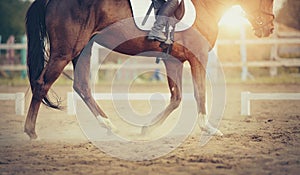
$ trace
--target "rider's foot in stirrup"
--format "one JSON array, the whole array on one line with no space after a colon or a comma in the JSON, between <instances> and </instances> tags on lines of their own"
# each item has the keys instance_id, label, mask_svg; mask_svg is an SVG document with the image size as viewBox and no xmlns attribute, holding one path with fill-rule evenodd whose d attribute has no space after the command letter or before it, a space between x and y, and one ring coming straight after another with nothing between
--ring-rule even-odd
<instances>
[{"instance_id":1,"label":"rider's foot in stirrup","mask_svg":"<svg viewBox=\"0 0 300 175\"><path fill-rule=\"evenodd\" d=\"M151 40L156 40L161 42L165 42L167 39L167 38L163 32L159 31L155 31L151 30L148 35L148 39Z\"/></svg>"}]
</instances>

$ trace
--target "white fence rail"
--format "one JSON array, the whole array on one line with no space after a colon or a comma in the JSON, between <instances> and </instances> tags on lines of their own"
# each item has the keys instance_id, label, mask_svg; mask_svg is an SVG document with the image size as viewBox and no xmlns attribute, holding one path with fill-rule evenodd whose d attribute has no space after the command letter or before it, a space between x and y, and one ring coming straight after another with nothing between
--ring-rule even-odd
<instances>
[{"instance_id":1,"label":"white fence rail","mask_svg":"<svg viewBox=\"0 0 300 175\"><path fill-rule=\"evenodd\" d=\"M17 43L15 44L0 44L0 50L5 50L12 49L16 50L27 49L27 44L25 44L21 43L23 44L19 43L20 44Z\"/></svg>"},{"instance_id":2,"label":"white fence rail","mask_svg":"<svg viewBox=\"0 0 300 175\"><path fill-rule=\"evenodd\" d=\"M300 100L300 93L256 93L246 92L242 92L241 95L241 115L246 116L250 116L251 108L251 100Z\"/></svg>"},{"instance_id":3,"label":"white fence rail","mask_svg":"<svg viewBox=\"0 0 300 175\"><path fill-rule=\"evenodd\" d=\"M14 93L16 94L10 93L0 93L0 100L14 100L15 102L15 111L17 115L24 115L25 105L25 97L24 93Z\"/></svg>"}]
</instances>

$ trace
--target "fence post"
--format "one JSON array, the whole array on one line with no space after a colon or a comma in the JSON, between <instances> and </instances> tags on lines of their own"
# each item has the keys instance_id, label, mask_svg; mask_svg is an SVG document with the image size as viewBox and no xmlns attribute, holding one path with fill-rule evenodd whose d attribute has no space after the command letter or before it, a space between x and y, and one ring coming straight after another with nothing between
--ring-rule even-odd
<instances>
[{"instance_id":1,"label":"fence post","mask_svg":"<svg viewBox=\"0 0 300 175\"><path fill-rule=\"evenodd\" d=\"M278 44L276 43L274 43L271 49L271 52L270 57L271 61L276 61L278 58ZM270 67L270 76L273 77L277 75L278 74L278 70L277 67ZM272 38L274 39L278 39L277 33L278 29L277 30L278 26L276 24L275 26L275 30L274 34Z\"/></svg>"},{"instance_id":2,"label":"fence post","mask_svg":"<svg viewBox=\"0 0 300 175\"><path fill-rule=\"evenodd\" d=\"M15 111L17 115L24 115L25 103L25 97L24 93L16 93L15 106Z\"/></svg>"},{"instance_id":3,"label":"fence post","mask_svg":"<svg viewBox=\"0 0 300 175\"><path fill-rule=\"evenodd\" d=\"M241 61L242 63L242 68L241 77L242 81L246 81L247 79L248 74L247 59L247 48L245 40L246 40L246 35L244 26L242 24L240 32L241 41L240 48Z\"/></svg>"},{"instance_id":4,"label":"fence post","mask_svg":"<svg viewBox=\"0 0 300 175\"><path fill-rule=\"evenodd\" d=\"M68 115L75 115L76 113L76 108L75 110L76 105L76 101L74 99L74 95L77 95L72 93L74 92L68 92L67 95L67 111ZM76 93L75 91L74 93Z\"/></svg>"},{"instance_id":5,"label":"fence post","mask_svg":"<svg viewBox=\"0 0 300 175\"><path fill-rule=\"evenodd\" d=\"M0 45L2 42L2 35L0 35ZM1 49L0 48L0 57L2 53Z\"/></svg>"},{"instance_id":6,"label":"fence post","mask_svg":"<svg viewBox=\"0 0 300 175\"><path fill-rule=\"evenodd\" d=\"M242 92L241 95L241 115L246 116L250 116L250 102L249 95L250 97L250 92L246 91L248 92Z\"/></svg>"},{"instance_id":7,"label":"fence post","mask_svg":"<svg viewBox=\"0 0 300 175\"><path fill-rule=\"evenodd\" d=\"M219 69L217 62L218 62L217 49L217 41L215 45L215 46L208 54L208 59L206 71L207 73L206 77L211 79L210 82L211 81L217 81L220 75L219 74L218 67ZM212 79L210 78L214 78Z\"/></svg>"},{"instance_id":8,"label":"fence post","mask_svg":"<svg viewBox=\"0 0 300 175\"><path fill-rule=\"evenodd\" d=\"M98 75L99 61L99 47L95 46L98 45L96 42L94 42L91 51L92 49L91 56L91 61L90 72L91 70L90 74L92 82L98 83L98 79L99 79Z\"/></svg>"}]
</instances>

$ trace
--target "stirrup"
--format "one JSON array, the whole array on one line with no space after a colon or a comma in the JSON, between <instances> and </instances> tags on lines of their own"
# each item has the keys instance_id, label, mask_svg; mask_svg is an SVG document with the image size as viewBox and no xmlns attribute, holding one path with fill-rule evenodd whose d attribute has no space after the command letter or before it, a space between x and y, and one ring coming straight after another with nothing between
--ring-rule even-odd
<instances>
[{"instance_id":1,"label":"stirrup","mask_svg":"<svg viewBox=\"0 0 300 175\"><path fill-rule=\"evenodd\" d=\"M173 44L171 44L161 43L159 47L161 47L163 49L163 53L162 53L161 57L156 57L156 64L160 64L158 63L162 60L167 60L169 58L169 54L171 53L173 46Z\"/></svg>"}]
</instances>

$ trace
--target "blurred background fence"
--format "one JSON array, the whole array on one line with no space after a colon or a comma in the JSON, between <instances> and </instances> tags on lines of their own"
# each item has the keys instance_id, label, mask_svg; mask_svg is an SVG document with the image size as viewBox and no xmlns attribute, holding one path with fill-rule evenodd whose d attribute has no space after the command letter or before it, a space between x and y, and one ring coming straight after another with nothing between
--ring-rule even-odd
<instances>
[{"instance_id":1,"label":"blurred background fence","mask_svg":"<svg viewBox=\"0 0 300 175\"><path fill-rule=\"evenodd\" d=\"M265 68L269 69L269 75L274 76L278 75L278 68L297 68L299 72L300 64L300 58L299 54L300 50L300 34L297 32L281 32L277 31L271 38L259 39L247 38L247 33L246 28L242 27L237 38L233 39L219 39L212 51L216 54L210 54L209 62L210 62L208 69L213 70L216 59L220 60L222 65L225 70L236 69L240 72L240 76L241 80L246 80L254 77L249 70L251 68ZM111 79L111 77L115 71L121 68L127 71L119 72L116 77L118 79L131 79L136 76L137 70L146 69L162 69L164 68L162 64L155 64L154 59L145 59L146 62L127 65L125 68L122 64L126 59L124 55L116 54L108 54L109 59L105 60L100 69L102 73L98 72L100 60L103 60L103 53L106 52L104 48L94 43L92 54L92 62L91 66L93 74L92 73L92 78L99 79ZM1 75L4 76L9 72L21 72L20 76L24 79L26 76L26 41L24 37L22 43L4 44L0 44L0 50L8 51L12 50L16 52L17 61L13 64L1 63L0 68ZM64 71L72 71L72 66L68 65ZM190 66L186 65L184 66L188 68ZM264 58L260 57L264 54ZM285 55L280 53L285 52ZM233 52L237 55L232 55ZM259 52L258 56L255 55ZM294 47L296 49L290 49ZM0 56L4 57L5 55Z\"/></svg>"}]
</instances>

